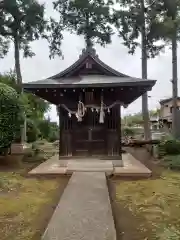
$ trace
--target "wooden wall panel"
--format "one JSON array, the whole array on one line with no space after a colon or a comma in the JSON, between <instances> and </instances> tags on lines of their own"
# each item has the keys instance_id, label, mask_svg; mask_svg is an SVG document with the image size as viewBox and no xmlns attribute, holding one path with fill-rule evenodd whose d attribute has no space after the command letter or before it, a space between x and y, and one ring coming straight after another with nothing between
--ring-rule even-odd
<instances>
[{"instance_id":1,"label":"wooden wall panel","mask_svg":"<svg viewBox=\"0 0 180 240\"><path fill-rule=\"evenodd\" d=\"M89 110L86 117L82 120L85 122L78 123L75 116L69 117L67 111L61 108L60 113L60 156L85 155L83 156L92 155L103 155L116 156L121 155L121 125L120 106L115 106L117 107L112 108L109 114L106 112L105 118L105 122L103 124L99 124L99 112L98 114Z\"/></svg>"}]
</instances>

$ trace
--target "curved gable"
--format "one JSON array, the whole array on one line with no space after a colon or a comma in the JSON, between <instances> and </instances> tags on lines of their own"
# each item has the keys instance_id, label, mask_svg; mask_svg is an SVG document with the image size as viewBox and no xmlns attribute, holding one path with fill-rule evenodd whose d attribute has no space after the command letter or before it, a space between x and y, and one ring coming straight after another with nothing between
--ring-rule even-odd
<instances>
[{"instance_id":1,"label":"curved gable","mask_svg":"<svg viewBox=\"0 0 180 240\"><path fill-rule=\"evenodd\" d=\"M83 75L100 75L111 76L126 77L130 77L117 71L110 67L100 60L96 53L94 49L85 49L87 50L83 50L82 53L77 61L69 67L63 71L49 78L52 79L56 79L69 77L73 77Z\"/></svg>"}]
</instances>

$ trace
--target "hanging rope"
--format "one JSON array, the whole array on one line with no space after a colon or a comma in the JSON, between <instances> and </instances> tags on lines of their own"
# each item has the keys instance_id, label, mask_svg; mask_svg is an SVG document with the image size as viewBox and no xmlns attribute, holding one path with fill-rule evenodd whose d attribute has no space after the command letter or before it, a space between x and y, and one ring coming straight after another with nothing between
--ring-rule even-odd
<instances>
[{"instance_id":1,"label":"hanging rope","mask_svg":"<svg viewBox=\"0 0 180 240\"><path fill-rule=\"evenodd\" d=\"M104 119L105 115L104 109L103 96L101 96L101 103L100 110L99 123L104 123Z\"/></svg>"},{"instance_id":2,"label":"hanging rope","mask_svg":"<svg viewBox=\"0 0 180 240\"><path fill-rule=\"evenodd\" d=\"M79 101L78 105L78 109L76 113L76 116L79 122L81 122L83 117L84 117L85 113L85 107L83 103L84 102Z\"/></svg>"},{"instance_id":3,"label":"hanging rope","mask_svg":"<svg viewBox=\"0 0 180 240\"><path fill-rule=\"evenodd\" d=\"M83 102L79 101L77 111L73 111L68 108L65 104L60 104L60 106L64 108L68 113L71 118L71 115L75 115L77 117L78 121L82 121L83 116L84 117L86 109L90 108L91 109L97 109L95 110L100 111L100 116L99 121L100 123L104 123L105 110L108 110L109 113L109 109L110 109L117 105L123 105L125 107L127 106L125 105L121 102L120 101L116 101L112 104L108 106L106 106L103 102L103 100L101 100L101 104L100 106L94 105L85 105Z\"/></svg>"}]
</instances>

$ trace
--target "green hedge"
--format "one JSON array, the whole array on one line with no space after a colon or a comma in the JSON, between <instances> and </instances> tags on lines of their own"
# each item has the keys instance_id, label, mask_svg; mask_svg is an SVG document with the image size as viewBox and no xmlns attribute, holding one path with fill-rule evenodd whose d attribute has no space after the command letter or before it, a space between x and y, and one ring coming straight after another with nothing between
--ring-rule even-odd
<instances>
[{"instance_id":1,"label":"green hedge","mask_svg":"<svg viewBox=\"0 0 180 240\"><path fill-rule=\"evenodd\" d=\"M17 92L12 88L5 84L1 83L0 84L0 150L2 153L2 149L9 147L12 142L16 137L20 131L20 127L22 123L22 107Z\"/></svg>"},{"instance_id":2,"label":"green hedge","mask_svg":"<svg viewBox=\"0 0 180 240\"><path fill-rule=\"evenodd\" d=\"M125 136L134 136L136 132L136 130L131 127L124 127L122 130L122 135Z\"/></svg>"},{"instance_id":3,"label":"green hedge","mask_svg":"<svg viewBox=\"0 0 180 240\"><path fill-rule=\"evenodd\" d=\"M178 140L168 140L161 142L159 145L159 152L160 156L169 155L176 155L180 154L180 141Z\"/></svg>"}]
</instances>

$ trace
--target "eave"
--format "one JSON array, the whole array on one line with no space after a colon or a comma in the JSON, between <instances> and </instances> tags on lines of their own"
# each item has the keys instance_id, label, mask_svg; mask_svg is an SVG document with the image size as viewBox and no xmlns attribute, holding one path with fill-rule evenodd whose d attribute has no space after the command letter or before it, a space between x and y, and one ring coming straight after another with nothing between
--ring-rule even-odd
<instances>
[{"instance_id":1,"label":"eave","mask_svg":"<svg viewBox=\"0 0 180 240\"><path fill-rule=\"evenodd\" d=\"M47 79L23 84L23 88L26 89L30 89L51 88L98 88L117 87L130 86L128 87L139 86L143 86L147 87L148 91L155 85L156 81L154 80L149 80L136 78L124 77L111 77L99 75L95 75L91 76L80 76L72 78L60 78L55 80L53 79Z\"/></svg>"}]
</instances>

